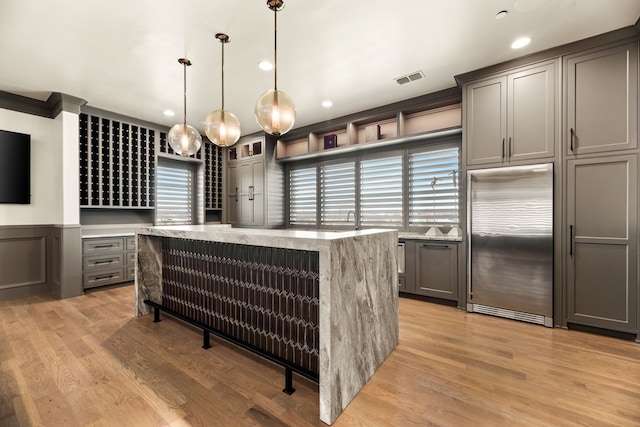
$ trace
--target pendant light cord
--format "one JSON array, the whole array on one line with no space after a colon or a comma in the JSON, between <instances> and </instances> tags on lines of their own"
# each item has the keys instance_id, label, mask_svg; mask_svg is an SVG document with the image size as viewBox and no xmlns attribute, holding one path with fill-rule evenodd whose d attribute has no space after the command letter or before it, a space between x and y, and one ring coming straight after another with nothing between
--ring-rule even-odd
<instances>
[{"instance_id":1,"label":"pendant light cord","mask_svg":"<svg viewBox=\"0 0 640 427\"><path fill-rule=\"evenodd\" d=\"M222 104L222 110L224 110L225 103L224 90L224 48L225 42L222 42L222 54L221 75L221 84Z\"/></svg>"},{"instance_id":2,"label":"pendant light cord","mask_svg":"<svg viewBox=\"0 0 640 427\"><path fill-rule=\"evenodd\" d=\"M186 66L187 66L186 62L184 63L183 64L183 74L184 94L184 125L186 129L186 99L187 95L186 78Z\"/></svg>"},{"instance_id":3,"label":"pendant light cord","mask_svg":"<svg viewBox=\"0 0 640 427\"><path fill-rule=\"evenodd\" d=\"M274 8L274 62L274 90L277 91L277 8Z\"/></svg>"}]
</instances>

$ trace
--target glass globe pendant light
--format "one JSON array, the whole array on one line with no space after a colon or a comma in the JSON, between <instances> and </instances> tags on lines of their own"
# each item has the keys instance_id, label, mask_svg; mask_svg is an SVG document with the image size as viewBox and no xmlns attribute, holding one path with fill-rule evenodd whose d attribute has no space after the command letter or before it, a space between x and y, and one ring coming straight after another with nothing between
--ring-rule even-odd
<instances>
[{"instance_id":1,"label":"glass globe pendant light","mask_svg":"<svg viewBox=\"0 0 640 427\"><path fill-rule=\"evenodd\" d=\"M194 155L201 148L202 138L199 132L194 128L186 123L186 67L192 65L191 61L185 58L181 58L177 61L182 64L184 68L184 75L183 79L184 83L184 123L174 125L170 130L168 136L168 143L175 152L184 156Z\"/></svg>"},{"instance_id":2,"label":"glass globe pendant light","mask_svg":"<svg viewBox=\"0 0 640 427\"><path fill-rule=\"evenodd\" d=\"M274 89L268 91L262 94L257 101L255 108L255 116L258 123L265 132L275 136L283 135L291 129L295 121L295 105L289 96L285 93L277 89L277 12L284 8L284 0L267 0L267 6L274 11Z\"/></svg>"},{"instance_id":3,"label":"glass globe pendant light","mask_svg":"<svg viewBox=\"0 0 640 427\"><path fill-rule=\"evenodd\" d=\"M229 36L222 33L218 33L214 36L221 42L222 48L222 69L221 73L222 89L222 108L214 111L209 114L205 120L205 132L208 138L215 144L221 147L229 147L235 144L239 139L241 132L240 122L234 114L224 109L224 45L230 41Z\"/></svg>"}]
</instances>

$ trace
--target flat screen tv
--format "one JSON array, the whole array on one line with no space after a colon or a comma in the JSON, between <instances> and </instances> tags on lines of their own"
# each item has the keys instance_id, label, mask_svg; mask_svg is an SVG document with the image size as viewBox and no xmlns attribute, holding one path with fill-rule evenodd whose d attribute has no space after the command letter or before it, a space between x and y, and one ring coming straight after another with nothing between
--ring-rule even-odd
<instances>
[{"instance_id":1,"label":"flat screen tv","mask_svg":"<svg viewBox=\"0 0 640 427\"><path fill-rule=\"evenodd\" d=\"M0 203L11 204L30 204L31 195L30 184L30 135L0 130Z\"/></svg>"}]
</instances>

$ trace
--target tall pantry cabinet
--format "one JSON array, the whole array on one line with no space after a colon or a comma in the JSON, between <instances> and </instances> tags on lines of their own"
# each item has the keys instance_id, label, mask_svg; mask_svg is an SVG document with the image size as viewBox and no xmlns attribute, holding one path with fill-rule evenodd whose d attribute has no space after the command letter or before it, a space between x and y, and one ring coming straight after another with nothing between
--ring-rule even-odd
<instances>
[{"instance_id":1,"label":"tall pantry cabinet","mask_svg":"<svg viewBox=\"0 0 640 427\"><path fill-rule=\"evenodd\" d=\"M637 168L638 148L638 42L596 49L570 55L564 58L566 82L565 93L565 144L567 184L566 189L566 267L568 322L611 330L638 334L638 172Z\"/></svg>"},{"instance_id":2,"label":"tall pantry cabinet","mask_svg":"<svg viewBox=\"0 0 640 427\"><path fill-rule=\"evenodd\" d=\"M234 227L275 228L284 226L284 173L283 166L275 162L275 143L274 139L263 134L254 134L240 139L236 145L227 149L226 163L227 167L227 192L226 221Z\"/></svg>"}]
</instances>

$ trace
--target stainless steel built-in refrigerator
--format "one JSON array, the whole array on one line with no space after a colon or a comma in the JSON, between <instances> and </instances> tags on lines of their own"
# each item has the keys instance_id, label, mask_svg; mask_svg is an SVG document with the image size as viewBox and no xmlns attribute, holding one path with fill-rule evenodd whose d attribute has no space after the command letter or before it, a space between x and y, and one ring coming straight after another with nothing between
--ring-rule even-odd
<instances>
[{"instance_id":1,"label":"stainless steel built-in refrigerator","mask_svg":"<svg viewBox=\"0 0 640 427\"><path fill-rule=\"evenodd\" d=\"M553 325L553 164L539 164L468 171L467 176L468 239L469 251L468 311L478 312L541 324L549 327Z\"/></svg>"}]
</instances>

